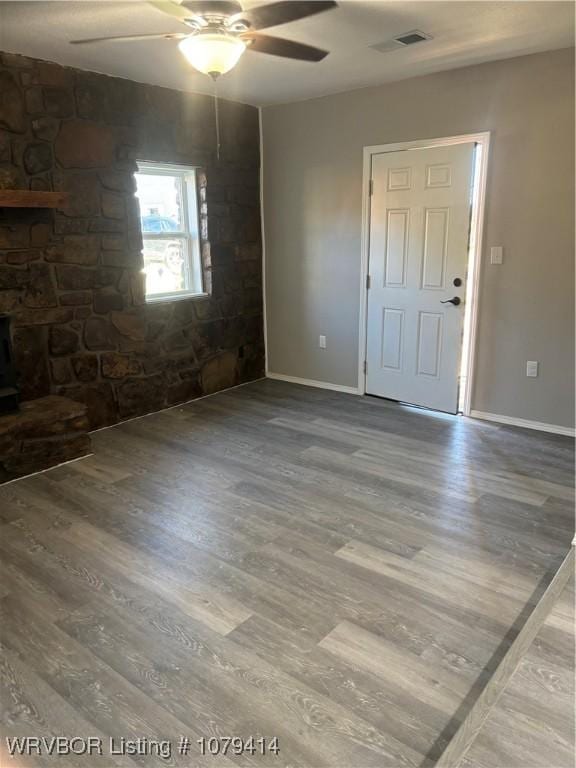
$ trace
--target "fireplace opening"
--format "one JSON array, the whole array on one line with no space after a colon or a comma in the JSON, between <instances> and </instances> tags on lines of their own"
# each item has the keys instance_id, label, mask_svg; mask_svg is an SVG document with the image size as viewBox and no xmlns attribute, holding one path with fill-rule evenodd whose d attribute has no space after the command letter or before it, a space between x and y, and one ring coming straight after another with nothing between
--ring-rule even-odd
<instances>
[{"instance_id":1,"label":"fireplace opening","mask_svg":"<svg viewBox=\"0 0 576 768\"><path fill-rule=\"evenodd\" d=\"M10 327L10 317L7 315L0 315L0 413L8 413L18 410L19 395L16 381L16 370L11 340Z\"/></svg>"}]
</instances>

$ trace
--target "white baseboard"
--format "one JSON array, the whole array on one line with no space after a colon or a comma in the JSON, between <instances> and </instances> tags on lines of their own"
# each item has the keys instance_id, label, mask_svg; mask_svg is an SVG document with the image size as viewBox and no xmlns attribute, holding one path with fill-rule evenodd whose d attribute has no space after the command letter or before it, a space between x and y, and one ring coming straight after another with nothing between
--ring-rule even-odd
<instances>
[{"instance_id":1,"label":"white baseboard","mask_svg":"<svg viewBox=\"0 0 576 768\"><path fill-rule=\"evenodd\" d=\"M324 389L351 394L359 395L360 393L357 387L351 387L320 381L311 380L267 371L265 376L270 379L284 381L290 383L298 384L317 388Z\"/></svg>"},{"instance_id":2,"label":"white baseboard","mask_svg":"<svg viewBox=\"0 0 576 768\"><path fill-rule=\"evenodd\" d=\"M473 410L469 413L471 418L481 419L506 425L547 432L567 436L574 437L576 433L574 428L540 422L509 417L502 415Z\"/></svg>"},{"instance_id":3,"label":"white baseboard","mask_svg":"<svg viewBox=\"0 0 576 768\"><path fill-rule=\"evenodd\" d=\"M0 487L2 487L37 475L42 474L61 467L77 462L81 461L86 458L93 456L92 452L82 456L76 457L76 458L59 463L41 470L24 475L12 478L3 482L0 482Z\"/></svg>"}]
</instances>

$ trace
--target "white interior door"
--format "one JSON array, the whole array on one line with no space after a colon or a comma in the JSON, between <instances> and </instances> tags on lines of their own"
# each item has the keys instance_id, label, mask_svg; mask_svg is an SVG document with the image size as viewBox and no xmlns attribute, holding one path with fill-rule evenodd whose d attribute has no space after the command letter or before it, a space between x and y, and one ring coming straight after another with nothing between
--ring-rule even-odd
<instances>
[{"instance_id":1,"label":"white interior door","mask_svg":"<svg viewBox=\"0 0 576 768\"><path fill-rule=\"evenodd\" d=\"M473 175L474 143L391 152L374 155L372 159L372 189L370 213L369 279L367 327L367 354L366 391L371 394L452 413L457 413L459 367L461 354ZM444 302L455 298L459 305Z\"/></svg>"}]
</instances>

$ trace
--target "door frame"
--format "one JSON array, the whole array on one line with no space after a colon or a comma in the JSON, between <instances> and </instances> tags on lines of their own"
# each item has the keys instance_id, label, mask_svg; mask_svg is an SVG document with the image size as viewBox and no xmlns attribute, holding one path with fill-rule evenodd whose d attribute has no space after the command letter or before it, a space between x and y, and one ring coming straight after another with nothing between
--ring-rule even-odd
<instances>
[{"instance_id":1,"label":"door frame","mask_svg":"<svg viewBox=\"0 0 576 768\"><path fill-rule=\"evenodd\" d=\"M359 329L358 395L366 395L366 383L365 362L367 358L367 329L368 291L367 282L369 262L370 228L370 184L372 172L372 155L415 149L420 149L474 142L482 147L477 179L475 178L476 189L471 218L471 233L473 230L475 247L469 255L469 265L471 274L468 279L472 281L469 312L470 319L468 355L462 367L466 370L465 390L463 401L463 415L469 416L472 409L471 402L475 364L475 353L478 324L478 311L479 281L482 255L487 175L491 133L489 131L439 138L366 146L363 150L362 222L360 298Z\"/></svg>"}]
</instances>

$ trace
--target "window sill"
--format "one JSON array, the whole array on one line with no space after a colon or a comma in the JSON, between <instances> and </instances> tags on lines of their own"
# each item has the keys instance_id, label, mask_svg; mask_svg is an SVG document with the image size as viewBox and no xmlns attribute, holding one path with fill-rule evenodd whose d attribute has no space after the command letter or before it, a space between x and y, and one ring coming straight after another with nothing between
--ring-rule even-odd
<instances>
[{"instance_id":1,"label":"window sill","mask_svg":"<svg viewBox=\"0 0 576 768\"><path fill-rule=\"evenodd\" d=\"M210 295L206 293L198 293L186 292L188 293L168 294L160 294L146 297L146 304L152 304L172 302L180 301L190 299L206 299L210 298Z\"/></svg>"}]
</instances>

